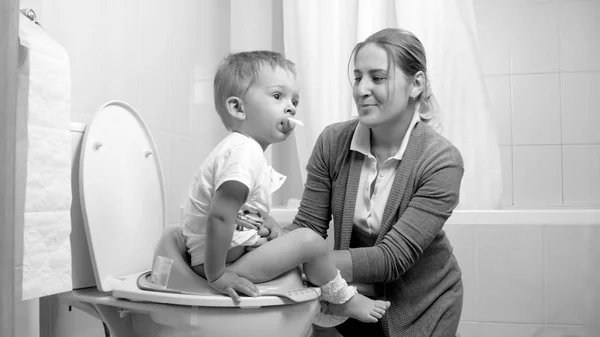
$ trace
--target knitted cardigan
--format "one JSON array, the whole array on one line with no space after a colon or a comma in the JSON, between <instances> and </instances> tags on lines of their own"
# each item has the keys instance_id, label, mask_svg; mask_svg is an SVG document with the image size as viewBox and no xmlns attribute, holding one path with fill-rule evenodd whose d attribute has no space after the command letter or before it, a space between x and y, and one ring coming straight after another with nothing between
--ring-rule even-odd
<instances>
[{"instance_id":1,"label":"knitted cardigan","mask_svg":"<svg viewBox=\"0 0 600 337\"><path fill-rule=\"evenodd\" d=\"M386 336L395 337L455 336L462 308L463 291L459 266L453 254L451 245L442 227L458 203L460 185L464 171L461 153L447 140L424 123L418 123L411 133L406 151L398 167L382 219L381 231L373 247L350 248L357 193L364 154L349 150L357 119L328 126L320 135L307 165L307 179L300 207L290 229L302 227L311 228L325 238L332 215L334 226L335 250L349 249L352 259L353 283L373 283L382 293L382 298L391 302L391 306L381 321Z\"/></svg>"}]
</instances>

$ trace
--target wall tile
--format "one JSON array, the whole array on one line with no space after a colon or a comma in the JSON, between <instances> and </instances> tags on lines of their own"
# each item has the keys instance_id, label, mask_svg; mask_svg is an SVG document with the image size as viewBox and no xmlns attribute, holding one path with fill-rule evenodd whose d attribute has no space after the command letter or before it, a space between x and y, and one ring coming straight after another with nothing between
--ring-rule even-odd
<instances>
[{"instance_id":1,"label":"wall tile","mask_svg":"<svg viewBox=\"0 0 600 337\"><path fill-rule=\"evenodd\" d=\"M600 70L600 1L573 1L571 2L559 2L558 7L559 30L560 44L560 65L561 71L589 71Z\"/></svg>"},{"instance_id":2,"label":"wall tile","mask_svg":"<svg viewBox=\"0 0 600 337\"><path fill-rule=\"evenodd\" d=\"M190 127L193 104L192 100L193 94L193 76L191 64L190 62L185 65L181 64L178 66L171 69L171 88L169 96L169 110L171 114L170 119L171 117L170 131L171 133L188 137L191 136L191 129Z\"/></svg>"},{"instance_id":3,"label":"wall tile","mask_svg":"<svg viewBox=\"0 0 600 337\"><path fill-rule=\"evenodd\" d=\"M55 1L43 1L36 7L32 8L36 13L37 20L41 24L45 31L63 47L65 48L70 56L77 49L76 36L72 31L72 27L73 23L70 19L72 16L77 14L77 0Z\"/></svg>"},{"instance_id":4,"label":"wall tile","mask_svg":"<svg viewBox=\"0 0 600 337\"><path fill-rule=\"evenodd\" d=\"M174 9L171 13L172 40L171 45L170 79L171 85L169 95L169 99L171 115L171 119L170 132L179 135L190 137L190 121L192 110L193 78L194 72L193 61L194 43L190 41L195 40L196 34L196 30L190 30L190 28L195 26L195 15L194 11L180 10L186 8L193 8L192 0L178 0L173 3Z\"/></svg>"},{"instance_id":5,"label":"wall tile","mask_svg":"<svg viewBox=\"0 0 600 337\"><path fill-rule=\"evenodd\" d=\"M476 7L480 6L489 5L494 5L510 2L512 1L500 0L474 0L473 3Z\"/></svg>"},{"instance_id":6,"label":"wall tile","mask_svg":"<svg viewBox=\"0 0 600 337\"><path fill-rule=\"evenodd\" d=\"M483 332L483 325L482 323L472 322L467 322L461 321L459 325L458 332L460 335L460 337L484 337Z\"/></svg>"},{"instance_id":7,"label":"wall tile","mask_svg":"<svg viewBox=\"0 0 600 337\"><path fill-rule=\"evenodd\" d=\"M463 308L461 320L472 321L476 320L478 311L477 304L477 225L463 225L457 224L455 225L448 225L444 227L452 245L454 254L459 264L462 274L462 278L464 289Z\"/></svg>"},{"instance_id":8,"label":"wall tile","mask_svg":"<svg viewBox=\"0 0 600 337\"><path fill-rule=\"evenodd\" d=\"M579 326L546 326L546 332L541 336L546 337L590 337L595 335L590 334L586 334L583 327Z\"/></svg>"},{"instance_id":9,"label":"wall tile","mask_svg":"<svg viewBox=\"0 0 600 337\"><path fill-rule=\"evenodd\" d=\"M592 233L589 240L590 244L589 245L590 248L586 254L590 261L587 270L589 273L589 282L585 286L585 290L588 294L585 299L583 312L585 312L585 322L583 326L587 336L592 336L600 330L600 289L597 284L600 284L600 262L600 245L597 244L600 233L600 226L591 226Z\"/></svg>"},{"instance_id":10,"label":"wall tile","mask_svg":"<svg viewBox=\"0 0 600 337\"><path fill-rule=\"evenodd\" d=\"M512 124L512 137L513 145L556 144L561 144L560 87L559 74L540 74L538 75L519 75L513 76L513 82L512 93L513 101Z\"/></svg>"},{"instance_id":11,"label":"wall tile","mask_svg":"<svg viewBox=\"0 0 600 337\"><path fill-rule=\"evenodd\" d=\"M512 226L478 226L478 295L479 321L491 322L545 323L544 276L544 226L529 226L524 224ZM509 333L500 336L515 336Z\"/></svg>"},{"instance_id":12,"label":"wall tile","mask_svg":"<svg viewBox=\"0 0 600 337\"><path fill-rule=\"evenodd\" d=\"M547 226L547 258L546 262L547 302L548 323L556 325L573 324L577 325L584 324L588 318L586 311L586 301L594 294L590 292L589 285L598 284L599 280L593 280L591 271L597 267L592 264L592 248L600 239L600 230L594 230L593 226L558 225L560 226ZM600 290L595 290L596 294L600 294ZM597 254L600 249L595 249Z\"/></svg>"},{"instance_id":13,"label":"wall tile","mask_svg":"<svg viewBox=\"0 0 600 337\"><path fill-rule=\"evenodd\" d=\"M512 0L514 3L519 4L530 4L543 3L554 2L557 0Z\"/></svg>"},{"instance_id":14,"label":"wall tile","mask_svg":"<svg viewBox=\"0 0 600 337\"><path fill-rule=\"evenodd\" d=\"M541 336L544 332L546 328L542 325L518 324L500 323L496 324L483 324L483 333L482 337L536 337Z\"/></svg>"},{"instance_id":15,"label":"wall tile","mask_svg":"<svg viewBox=\"0 0 600 337\"><path fill-rule=\"evenodd\" d=\"M160 1L144 1L142 8L141 30L142 32L141 39L140 108L140 113L151 128L165 132L169 132L172 111L169 96L171 84L170 80L171 52L170 44L171 40L171 13L174 9L170 6L166 6Z\"/></svg>"},{"instance_id":16,"label":"wall tile","mask_svg":"<svg viewBox=\"0 0 600 337\"><path fill-rule=\"evenodd\" d=\"M40 21L42 17L44 17L42 9L43 0L20 0L19 3L19 8L22 9L30 8L33 9L36 14L37 20Z\"/></svg>"},{"instance_id":17,"label":"wall tile","mask_svg":"<svg viewBox=\"0 0 600 337\"><path fill-rule=\"evenodd\" d=\"M198 79L194 81L192 94L193 108L190 118L190 131L193 138L197 138L204 139L211 138L213 131L220 129L226 130L224 126L217 127L222 123L218 115L214 106L212 78L211 80L205 79ZM210 128L206 127L208 125L215 126Z\"/></svg>"},{"instance_id":18,"label":"wall tile","mask_svg":"<svg viewBox=\"0 0 600 337\"><path fill-rule=\"evenodd\" d=\"M600 143L600 134L599 130L600 122L600 101L598 98L600 95L600 72L595 72L591 73L561 73L562 117L563 143L567 144L584 143ZM600 52L597 57L600 58ZM600 41L600 33L598 38Z\"/></svg>"},{"instance_id":19,"label":"wall tile","mask_svg":"<svg viewBox=\"0 0 600 337\"><path fill-rule=\"evenodd\" d=\"M502 75L500 76L485 76L485 81L488 95L490 98L492 106L492 110L491 112L495 122L499 145L512 145L511 108L511 80L509 75Z\"/></svg>"},{"instance_id":20,"label":"wall tile","mask_svg":"<svg viewBox=\"0 0 600 337\"><path fill-rule=\"evenodd\" d=\"M97 110L105 103L102 99L103 65L103 44L98 41L103 41L107 23L106 16L106 3L92 0L81 0L65 11L71 14L68 20L63 21L70 26L70 34L74 35L75 48L70 55L71 69L72 121L89 123ZM83 15L79 13L80 8L85 8L87 12L95 15Z\"/></svg>"},{"instance_id":21,"label":"wall tile","mask_svg":"<svg viewBox=\"0 0 600 337\"><path fill-rule=\"evenodd\" d=\"M136 109L139 109L139 86L141 41L140 37L141 9L141 2L133 1L107 0L107 17L110 23L104 26L104 39L97 42L104 45L103 54L103 68L102 101L115 100L124 101Z\"/></svg>"},{"instance_id":22,"label":"wall tile","mask_svg":"<svg viewBox=\"0 0 600 337\"><path fill-rule=\"evenodd\" d=\"M510 20L504 23L509 25L511 42L510 46L511 60L511 69L513 74L534 73L551 73L558 72L559 66L558 30L557 5L553 2L537 2L535 3L520 3L513 6Z\"/></svg>"},{"instance_id":23,"label":"wall tile","mask_svg":"<svg viewBox=\"0 0 600 337\"><path fill-rule=\"evenodd\" d=\"M506 27L506 22L508 22L510 17L510 3L505 1L480 1L475 2L474 7L475 13L479 51L481 58L483 74L489 75L506 74L510 74L510 32Z\"/></svg>"},{"instance_id":24,"label":"wall tile","mask_svg":"<svg viewBox=\"0 0 600 337\"><path fill-rule=\"evenodd\" d=\"M102 78L101 69L102 46L104 25L105 19L105 4L86 0L78 1L67 0L63 1L32 1L28 3L21 0L21 8L31 7L36 12L38 20L51 37L57 41L68 53L71 73L71 117L73 121L88 123L91 119L91 115L101 106L101 82ZM93 12L94 16L81 15L80 10L83 6L88 11Z\"/></svg>"},{"instance_id":25,"label":"wall tile","mask_svg":"<svg viewBox=\"0 0 600 337\"><path fill-rule=\"evenodd\" d=\"M230 51L231 39L231 1L210 0L208 1L192 1L195 9L196 17L194 21L195 25L197 39L194 42L194 59L195 65L206 66L210 67L212 73L216 68L220 60Z\"/></svg>"},{"instance_id":26,"label":"wall tile","mask_svg":"<svg viewBox=\"0 0 600 337\"><path fill-rule=\"evenodd\" d=\"M36 336L39 334L40 324L39 299L33 299L22 302L23 266L14 267L15 296L14 301L15 336Z\"/></svg>"},{"instance_id":27,"label":"wall tile","mask_svg":"<svg viewBox=\"0 0 600 337\"><path fill-rule=\"evenodd\" d=\"M500 146L500 150L501 164L503 180L503 189L501 197L501 201L503 206L509 206L513 205L513 171L512 150L512 146Z\"/></svg>"},{"instance_id":28,"label":"wall tile","mask_svg":"<svg viewBox=\"0 0 600 337\"><path fill-rule=\"evenodd\" d=\"M176 135L170 135L170 159L169 188L167 191L167 218L170 224L179 220L179 208L184 205L188 194L188 188L193 180L193 176L199 166L211 150L206 144L190 138Z\"/></svg>"},{"instance_id":29,"label":"wall tile","mask_svg":"<svg viewBox=\"0 0 600 337\"><path fill-rule=\"evenodd\" d=\"M592 145L563 145L563 185L564 203L567 205L580 205L593 204L600 205L600 144L594 144Z\"/></svg>"},{"instance_id":30,"label":"wall tile","mask_svg":"<svg viewBox=\"0 0 600 337\"><path fill-rule=\"evenodd\" d=\"M557 206L562 204L562 179L561 156L561 145L554 146L517 146L513 147L513 196L515 205L524 206Z\"/></svg>"},{"instance_id":31,"label":"wall tile","mask_svg":"<svg viewBox=\"0 0 600 337\"><path fill-rule=\"evenodd\" d=\"M228 132L226 129L217 113L213 107L213 104L195 104L191 116L191 131L193 138L204 142L211 147L217 144L222 139L227 136Z\"/></svg>"},{"instance_id":32,"label":"wall tile","mask_svg":"<svg viewBox=\"0 0 600 337\"><path fill-rule=\"evenodd\" d=\"M237 9L231 11L231 33L230 38L232 52L236 52L245 50L262 49L271 49L272 45L271 19L272 7L272 0L230 0L232 8ZM247 28L249 24L253 25L252 31Z\"/></svg>"}]
</instances>

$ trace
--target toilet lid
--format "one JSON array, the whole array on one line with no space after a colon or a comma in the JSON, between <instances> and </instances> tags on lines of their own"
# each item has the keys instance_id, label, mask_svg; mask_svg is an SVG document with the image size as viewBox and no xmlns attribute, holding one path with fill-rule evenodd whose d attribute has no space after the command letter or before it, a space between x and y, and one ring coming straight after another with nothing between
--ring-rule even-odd
<instances>
[{"instance_id":1,"label":"toilet lid","mask_svg":"<svg viewBox=\"0 0 600 337\"><path fill-rule=\"evenodd\" d=\"M102 291L112 291L116 282L127 275L151 269L154 248L166 223L164 186L161 167L154 142L147 127L137 112L126 103L113 101L106 104L96 113L93 120L86 130L82 145L80 164L80 193L83 217L97 286Z\"/></svg>"}]
</instances>

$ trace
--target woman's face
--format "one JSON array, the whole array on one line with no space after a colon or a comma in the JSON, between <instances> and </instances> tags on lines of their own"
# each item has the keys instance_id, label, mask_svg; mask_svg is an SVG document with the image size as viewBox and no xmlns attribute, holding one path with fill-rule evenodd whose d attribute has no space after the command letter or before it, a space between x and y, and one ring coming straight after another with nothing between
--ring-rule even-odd
<instances>
[{"instance_id":1,"label":"woman's face","mask_svg":"<svg viewBox=\"0 0 600 337\"><path fill-rule=\"evenodd\" d=\"M372 43L365 45L356 53L354 63L354 74L353 95L357 108L360 122L367 127L375 127L399 122L409 109L409 93L412 88L410 79L393 61L390 69L386 50Z\"/></svg>"}]
</instances>

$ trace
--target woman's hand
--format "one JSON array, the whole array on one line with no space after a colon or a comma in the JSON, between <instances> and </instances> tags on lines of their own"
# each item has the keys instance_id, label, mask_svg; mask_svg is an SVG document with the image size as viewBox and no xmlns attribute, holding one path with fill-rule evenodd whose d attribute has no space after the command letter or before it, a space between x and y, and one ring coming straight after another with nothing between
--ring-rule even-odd
<instances>
[{"instance_id":1,"label":"woman's hand","mask_svg":"<svg viewBox=\"0 0 600 337\"><path fill-rule=\"evenodd\" d=\"M248 252L253 250L259 247L269 241L275 239L283 234L284 232L277 222L272 217L268 216L268 217L264 219L261 227L258 231L258 235L262 237L252 246L246 246L246 251Z\"/></svg>"},{"instance_id":2,"label":"woman's hand","mask_svg":"<svg viewBox=\"0 0 600 337\"><path fill-rule=\"evenodd\" d=\"M231 297L236 305L240 303L241 300L238 292L248 295L253 297L260 296L260 292L254 284L247 279L239 276L234 272L226 269L224 273L218 278L212 282L208 282L211 287L218 291Z\"/></svg>"},{"instance_id":3,"label":"woman's hand","mask_svg":"<svg viewBox=\"0 0 600 337\"><path fill-rule=\"evenodd\" d=\"M283 234L282 229L276 220L270 216L267 216L263 221L262 227L268 229L269 233L267 237L267 240L272 240L282 235Z\"/></svg>"}]
</instances>

